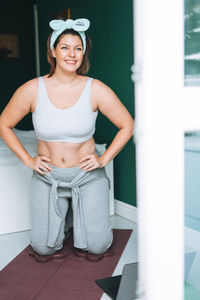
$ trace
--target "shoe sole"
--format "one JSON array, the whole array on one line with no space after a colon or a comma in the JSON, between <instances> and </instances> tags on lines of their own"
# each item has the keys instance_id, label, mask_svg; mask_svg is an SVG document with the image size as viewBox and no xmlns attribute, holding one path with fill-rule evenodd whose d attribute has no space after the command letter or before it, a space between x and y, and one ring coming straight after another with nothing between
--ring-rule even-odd
<instances>
[{"instance_id":1,"label":"shoe sole","mask_svg":"<svg viewBox=\"0 0 200 300\"><path fill-rule=\"evenodd\" d=\"M28 254L32 257L34 257L37 262L47 262L51 260L61 259L67 256L67 254L66 249L64 253L63 249L64 250L63 248L57 251L60 251L60 253L55 252L57 253L50 255L40 255L31 248L30 248L28 252Z\"/></svg>"}]
</instances>

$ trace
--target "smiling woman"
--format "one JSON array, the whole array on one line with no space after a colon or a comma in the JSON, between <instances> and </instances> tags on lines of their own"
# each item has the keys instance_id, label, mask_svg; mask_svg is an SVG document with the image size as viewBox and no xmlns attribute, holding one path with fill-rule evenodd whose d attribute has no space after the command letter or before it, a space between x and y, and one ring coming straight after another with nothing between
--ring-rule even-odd
<instances>
[{"instance_id":1,"label":"smiling woman","mask_svg":"<svg viewBox=\"0 0 200 300\"><path fill-rule=\"evenodd\" d=\"M66 66L72 65L78 68L81 66L83 58L83 47L80 39L77 35L73 35L68 33L68 34L61 37L59 42L57 44L56 48L52 48L52 54L53 56L56 60L57 65L60 64L61 69L62 67L63 66L67 72Z\"/></svg>"},{"instance_id":2,"label":"smiling woman","mask_svg":"<svg viewBox=\"0 0 200 300\"><path fill-rule=\"evenodd\" d=\"M31 80L19 87L4 110L0 118L0 133L3 140L23 163L29 168L33 170L32 185L32 197L31 212L32 216L31 237L31 248L30 255L42 262L62 257L68 254L63 249L65 221L68 215L69 207L72 206L73 214L74 254L84 256L88 261L101 260L112 244L113 236L109 215L109 180L104 167L118 154L132 136L133 132L133 120L125 107L114 92L102 82L84 75L89 71L89 54L91 46L91 41L85 33L91 23L87 19L69 20L54 20L50 22L50 26L53 30L48 39L48 61L50 65L50 73ZM12 129L30 110L32 113L33 123L38 142L37 147L37 155L33 157L25 150ZM98 152L94 138L95 127L98 111L102 112L119 130L111 144L102 155Z\"/></svg>"},{"instance_id":3,"label":"smiling woman","mask_svg":"<svg viewBox=\"0 0 200 300\"><path fill-rule=\"evenodd\" d=\"M49 61L51 67L49 76L52 76L55 71L56 63L55 51L53 50L57 49L57 44L65 53L69 52L69 49L73 49L75 52L72 54L79 54L76 52L80 52L80 54L84 52L81 65L77 68L77 74L79 74L83 75L87 73L89 69L90 66L89 61L89 54L91 47L91 41L90 39L86 34L85 37L81 31L81 34L71 28L67 28L59 35L53 33L57 31L52 32L49 37L47 43L47 51L48 63ZM67 42L65 37L69 37L68 38L68 43L72 43L71 45L65 44ZM50 22L55 29L55 23L51 23L54 22L56 21L54 20ZM61 27L64 26L61 19L59 22L61 22ZM89 28L89 24L87 21L87 25ZM76 37L76 39L73 39L72 37ZM73 55L71 58L72 59ZM71 39L70 38L71 35Z\"/></svg>"}]
</instances>

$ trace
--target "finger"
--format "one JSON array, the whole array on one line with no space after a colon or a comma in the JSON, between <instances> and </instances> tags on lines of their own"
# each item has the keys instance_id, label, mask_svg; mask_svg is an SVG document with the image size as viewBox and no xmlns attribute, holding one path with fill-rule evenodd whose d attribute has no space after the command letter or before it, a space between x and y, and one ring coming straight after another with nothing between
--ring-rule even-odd
<instances>
[{"instance_id":1,"label":"finger","mask_svg":"<svg viewBox=\"0 0 200 300\"><path fill-rule=\"evenodd\" d=\"M39 169L45 171L45 172L49 172L49 170L44 166L40 166Z\"/></svg>"},{"instance_id":2,"label":"finger","mask_svg":"<svg viewBox=\"0 0 200 300\"><path fill-rule=\"evenodd\" d=\"M39 163L39 168L46 171L50 171L48 164L47 164L42 161Z\"/></svg>"},{"instance_id":3,"label":"finger","mask_svg":"<svg viewBox=\"0 0 200 300\"><path fill-rule=\"evenodd\" d=\"M80 168L83 168L88 165L88 161L87 163L84 163L80 165Z\"/></svg>"},{"instance_id":4,"label":"finger","mask_svg":"<svg viewBox=\"0 0 200 300\"><path fill-rule=\"evenodd\" d=\"M52 168L49 166L45 167L49 170L47 171L52 171Z\"/></svg>"},{"instance_id":5,"label":"finger","mask_svg":"<svg viewBox=\"0 0 200 300\"><path fill-rule=\"evenodd\" d=\"M49 161L50 163L51 159L45 156L39 156L41 160L48 161Z\"/></svg>"},{"instance_id":6,"label":"finger","mask_svg":"<svg viewBox=\"0 0 200 300\"><path fill-rule=\"evenodd\" d=\"M86 170L84 170L88 172L93 170L97 168L98 167L94 166Z\"/></svg>"},{"instance_id":7,"label":"finger","mask_svg":"<svg viewBox=\"0 0 200 300\"><path fill-rule=\"evenodd\" d=\"M81 162L85 160L87 160L91 158L91 155L88 155L84 157L78 162Z\"/></svg>"},{"instance_id":8,"label":"finger","mask_svg":"<svg viewBox=\"0 0 200 300\"><path fill-rule=\"evenodd\" d=\"M41 165L47 169L45 170L51 171L52 169L47 163L41 162Z\"/></svg>"},{"instance_id":9,"label":"finger","mask_svg":"<svg viewBox=\"0 0 200 300\"><path fill-rule=\"evenodd\" d=\"M92 160L88 161L80 166L82 168L84 168L88 166L90 167L91 166L95 166L97 169L100 165L99 162L96 160L90 159Z\"/></svg>"},{"instance_id":10,"label":"finger","mask_svg":"<svg viewBox=\"0 0 200 300\"><path fill-rule=\"evenodd\" d=\"M44 173L40 168L36 168L36 171L41 174L44 175L45 175L45 171Z\"/></svg>"},{"instance_id":11,"label":"finger","mask_svg":"<svg viewBox=\"0 0 200 300\"><path fill-rule=\"evenodd\" d=\"M80 165L80 168L83 168L93 164L95 163L93 162L90 160L90 162L88 159L88 161Z\"/></svg>"},{"instance_id":12,"label":"finger","mask_svg":"<svg viewBox=\"0 0 200 300\"><path fill-rule=\"evenodd\" d=\"M83 170L87 170L91 168L95 168L95 166L92 162L91 164L89 164L86 166L81 169Z\"/></svg>"}]
</instances>

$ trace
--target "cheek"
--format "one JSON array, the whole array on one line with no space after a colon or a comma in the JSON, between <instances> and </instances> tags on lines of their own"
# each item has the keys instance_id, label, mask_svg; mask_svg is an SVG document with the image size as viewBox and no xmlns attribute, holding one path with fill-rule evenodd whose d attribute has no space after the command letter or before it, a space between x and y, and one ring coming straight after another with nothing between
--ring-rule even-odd
<instances>
[{"instance_id":1,"label":"cheek","mask_svg":"<svg viewBox=\"0 0 200 300\"><path fill-rule=\"evenodd\" d=\"M82 62L83 60L83 53L79 53L79 55L78 56L80 61Z\"/></svg>"},{"instance_id":2,"label":"cheek","mask_svg":"<svg viewBox=\"0 0 200 300\"><path fill-rule=\"evenodd\" d=\"M79 66L80 68L83 62L83 56L79 63Z\"/></svg>"}]
</instances>

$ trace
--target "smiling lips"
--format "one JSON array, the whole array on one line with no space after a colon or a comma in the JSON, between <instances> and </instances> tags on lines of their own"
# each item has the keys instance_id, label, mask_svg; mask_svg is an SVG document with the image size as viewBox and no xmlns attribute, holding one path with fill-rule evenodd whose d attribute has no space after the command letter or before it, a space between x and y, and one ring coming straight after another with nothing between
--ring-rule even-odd
<instances>
[{"instance_id":1,"label":"smiling lips","mask_svg":"<svg viewBox=\"0 0 200 300\"><path fill-rule=\"evenodd\" d=\"M76 64L76 60L66 60L66 63L71 64Z\"/></svg>"}]
</instances>

